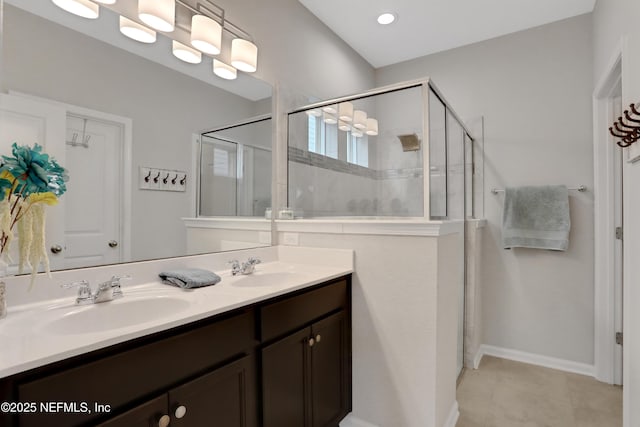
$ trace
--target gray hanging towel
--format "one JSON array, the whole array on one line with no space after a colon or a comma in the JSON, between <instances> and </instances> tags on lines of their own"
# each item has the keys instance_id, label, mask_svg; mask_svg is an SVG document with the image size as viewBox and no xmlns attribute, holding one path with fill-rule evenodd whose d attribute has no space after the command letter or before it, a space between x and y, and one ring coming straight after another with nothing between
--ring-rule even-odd
<instances>
[{"instance_id":1,"label":"gray hanging towel","mask_svg":"<svg viewBox=\"0 0 640 427\"><path fill-rule=\"evenodd\" d=\"M563 251L567 251L570 227L570 217L568 191L566 186L530 186L510 188L505 188L505 195L503 213L503 227L502 234L504 249L510 249L516 247L521 247Z\"/></svg>"}]
</instances>

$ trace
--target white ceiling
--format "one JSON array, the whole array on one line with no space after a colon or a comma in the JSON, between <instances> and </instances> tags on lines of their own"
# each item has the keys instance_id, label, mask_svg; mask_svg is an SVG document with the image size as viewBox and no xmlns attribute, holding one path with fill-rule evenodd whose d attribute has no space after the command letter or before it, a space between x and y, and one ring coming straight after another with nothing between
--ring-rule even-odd
<instances>
[{"instance_id":1,"label":"white ceiling","mask_svg":"<svg viewBox=\"0 0 640 427\"><path fill-rule=\"evenodd\" d=\"M371 64L377 68L530 28L593 11L595 0L317 0L298 0ZM397 18L393 24L385 26L379 25L376 20L379 14L388 11L395 13Z\"/></svg>"}]
</instances>

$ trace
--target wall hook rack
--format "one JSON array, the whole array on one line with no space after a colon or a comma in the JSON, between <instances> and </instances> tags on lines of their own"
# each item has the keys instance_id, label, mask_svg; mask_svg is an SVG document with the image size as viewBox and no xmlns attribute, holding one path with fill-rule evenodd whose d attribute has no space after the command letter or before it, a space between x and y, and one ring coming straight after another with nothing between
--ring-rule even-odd
<instances>
[{"instance_id":1,"label":"wall hook rack","mask_svg":"<svg viewBox=\"0 0 640 427\"><path fill-rule=\"evenodd\" d=\"M616 138L620 138L620 140L615 143L622 148L628 147L640 139L640 107L635 107L640 104L630 104L629 109L624 111L622 116L619 117L609 128L609 132ZM636 116L635 118L631 116Z\"/></svg>"}]
</instances>

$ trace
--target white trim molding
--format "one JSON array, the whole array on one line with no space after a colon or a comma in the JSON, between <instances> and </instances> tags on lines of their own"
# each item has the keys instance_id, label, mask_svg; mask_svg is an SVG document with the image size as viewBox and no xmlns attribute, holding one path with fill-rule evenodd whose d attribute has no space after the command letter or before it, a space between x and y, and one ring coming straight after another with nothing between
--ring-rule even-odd
<instances>
[{"instance_id":1,"label":"white trim molding","mask_svg":"<svg viewBox=\"0 0 640 427\"><path fill-rule=\"evenodd\" d=\"M594 376L594 366L578 362L531 353L484 344L480 345L478 365L484 355L492 356L515 361L549 368L589 376Z\"/></svg>"},{"instance_id":2,"label":"white trim molding","mask_svg":"<svg viewBox=\"0 0 640 427\"><path fill-rule=\"evenodd\" d=\"M337 234L388 235L415 236L426 236L435 237L464 232L464 221L442 221L408 220L344 219L327 219L321 220L305 219L297 220L275 220L277 232L291 232Z\"/></svg>"},{"instance_id":3,"label":"white trim molding","mask_svg":"<svg viewBox=\"0 0 640 427\"><path fill-rule=\"evenodd\" d=\"M447 418L443 427L455 427L460 415L458 402L456 401L455 400L452 406L448 417Z\"/></svg>"},{"instance_id":4,"label":"white trim molding","mask_svg":"<svg viewBox=\"0 0 640 427\"><path fill-rule=\"evenodd\" d=\"M593 136L594 172L594 283L594 375L598 380L609 383L614 382L615 356L613 341L615 330L615 291L614 287L615 267L614 249L616 244L613 232L615 228L614 193L615 186L614 175L614 155L617 148L609 136L607 115L609 98L612 89L624 72L623 61L627 47L626 37L622 37L615 48L604 72L600 77L593 94Z\"/></svg>"}]
</instances>

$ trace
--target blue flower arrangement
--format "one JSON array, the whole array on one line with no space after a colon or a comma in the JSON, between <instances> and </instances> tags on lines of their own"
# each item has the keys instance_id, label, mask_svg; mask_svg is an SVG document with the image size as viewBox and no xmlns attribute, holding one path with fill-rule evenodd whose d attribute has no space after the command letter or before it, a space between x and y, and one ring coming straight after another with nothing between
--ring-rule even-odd
<instances>
[{"instance_id":1,"label":"blue flower arrangement","mask_svg":"<svg viewBox=\"0 0 640 427\"><path fill-rule=\"evenodd\" d=\"M48 274L49 264L45 242L45 206L57 204L58 198L66 192L66 183L68 179L67 171L61 166L54 159L44 152L42 146L36 144L32 147L28 146L19 146L13 142L12 149L12 156L2 156L0 171L0 256L7 253L14 236L13 231L14 227L18 227L20 257L19 264L19 272L23 271L25 267L31 267L32 273L32 284L35 277L38 265L42 262Z\"/></svg>"}]
</instances>

